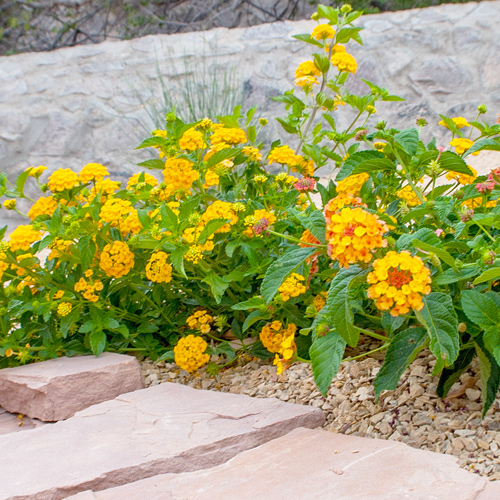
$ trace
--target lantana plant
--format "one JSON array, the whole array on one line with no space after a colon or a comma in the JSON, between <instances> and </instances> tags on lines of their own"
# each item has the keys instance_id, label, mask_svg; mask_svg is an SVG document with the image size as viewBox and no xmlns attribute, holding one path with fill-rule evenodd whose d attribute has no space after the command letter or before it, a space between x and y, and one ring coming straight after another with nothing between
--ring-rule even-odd
<instances>
[{"instance_id":1,"label":"lantana plant","mask_svg":"<svg viewBox=\"0 0 500 500\"><path fill-rule=\"evenodd\" d=\"M297 67L295 87L274 99L284 104L288 114L278 120L291 137L285 144L275 140L267 150L258 137L267 120L254 120L254 107L243 116L238 106L231 115L185 123L172 112L166 116L165 129L155 131L138 148L154 148L158 156L140 163L145 170L130 177L125 187L110 179L106 166L90 163L77 172L59 168L45 180L45 166L29 167L12 186L4 173L0 178L4 209L17 211L17 199L32 201L28 224L17 227L0 246L0 274L3 285L0 318L0 367L61 356L108 351L141 353L155 359L170 359L191 373L208 363L213 374L221 367L209 360L216 354L230 364L242 353L274 360L279 374L297 360L310 362L318 387L325 395L348 346L355 347L366 336L380 343L374 351L386 350L384 364L374 380L375 394L395 389L403 372L423 348L435 355L434 375L439 375L438 394L444 396L476 355L481 369L484 413L495 400L500 382L500 320L499 199L500 169L479 178L465 159L484 150L500 150L499 125L480 120L487 110L480 105L476 117L444 117L439 124L449 131L449 144L425 143L420 139L425 120L417 118L415 126L401 131L382 122L373 125L377 102L403 100L365 79L367 94L359 96L348 92L351 75L357 72L356 59L348 52L347 45L361 42L361 28L353 24L361 14L346 5L338 9L321 5L313 17L318 23L311 33L296 36L316 52ZM35 202L23 193L26 181L37 183L42 194ZM338 127L342 113L353 118L345 130ZM330 165L330 179L319 179L317 170Z\"/></svg>"}]
</instances>

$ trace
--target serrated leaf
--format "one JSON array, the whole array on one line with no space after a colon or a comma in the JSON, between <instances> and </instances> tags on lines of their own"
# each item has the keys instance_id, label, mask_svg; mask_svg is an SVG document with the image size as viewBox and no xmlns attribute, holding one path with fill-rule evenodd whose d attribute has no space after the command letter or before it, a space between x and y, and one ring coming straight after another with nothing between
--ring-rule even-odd
<instances>
[{"instance_id":1,"label":"serrated leaf","mask_svg":"<svg viewBox=\"0 0 500 500\"><path fill-rule=\"evenodd\" d=\"M120 327L120 323L115 319L114 318L106 317L102 322L102 326L107 329L112 330L116 329Z\"/></svg>"},{"instance_id":2,"label":"serrated leaf","mask_svg":"<svg viewBox=\"0 0 500 500\"><path fill-rule=\"evenodd\" d=\"M464 290L462 294L461 303L464 312L470 321L483 328L494 326L498 326L500 322L500 312L494 299L487 293L481 293L475 290Z\"/></svg>"},{"instance_id":3,"label":"serrated leaf","mask_svg":"<svg viewBox=\"0 0 500 500\"><path fill-rule=\"evenodd\" d=\"M461 375L468 367L474 358L475 350L474 348L461 350L457 359L449 368L444 368L440 377L436 392L438 396L442 398L446 396L451 388L459 379Z\"/></svg>"},{"instance_id":4,"label":"serrated leaf","mask_svg":"<svg viewBox=\"0 0 500 500\"><path fill-rule=\"evenodd\" d=\"M170 257L172 264L174 268L182 277L187 278L185 271L184 264L184 256L188 249L187 245L182 247L178 247L170 253Z\"/></svg>"},{"instance_id":5,"label":"serrated leaf","mask_svg":"<svg viewBox=\"0 0 500 500\"><path fill-rule=\"evenodd\" d=\"M262 312L259 310L255 311L251 312L246 318L241 331L245 332L255 323L258 321L263 320L268 320L271 318L271 314L268 311Z\"/></svg>"},{"instance_id":6,"label":"serrated leaf","mask_svg":"<svg viewBox=\"0 0 500 500\"><path fill-rule=\"evenodd\" d=\"M396 142L405 152L411 156L415 155L418 149L419 135L418 130L413 127L404 130L395 135L394 138Z\"/></svg>"},{"instance_id":7,"label":"serrated leaf","mask_svg":"<svg viewBox=\"0 0 500 500\"><path fill-rule=\"evenodd\" d=\"M461 173L467 175L473 175L473 173L467 165L463 158L453 152L447 151L441 153L435 149L422 154L419 158L419 165L428 165L430 161L435 160L439 157L439 164L442 169L449 171Z\"/></svg>"},{"instance_id":8,"label":"serrated leaf","mask_svg":"<svg viewBox=\"0 0 500 500\"><path fill-rule=\"evenodd\" d=\"M479 276L474 280L473 284L476 285L484 282L491 281L495 281L499 279L500 279L500 267L494 267L496 268L492 268L485 271Z\"/></svg>"},{"instance_id":9,"label":"serrated leaf","mask_svg":"<svg viewBox=\"0 0 500 500\"><path fill-rule=\"evenodd\" d=\"M396 244L397 249L400 250L411 249L413 246L413 241L417 240L424 243L435 246L440 245L440 241L438 237L432 229L426 228L422 228L411 234L404 234L400 236Z\"/></svg>"},{"instance_id":10,"label":"serrated leaf","mask_svg":"<svg viewBox=\"0 0 500 500\"><path fill-rule=\"evenodd\" d=\"M78 244L78 248L80 256L80 260L83 271L84 270L88 269L94 258L97 249L95 244L91 236L87 235L80 238Z\"/></svg>"},{"instance_id":11,"label":"serrated leaf","mask_svg":"<svg viewBox=\"0 0 500 500\"><path fill-rule=\"evenodd\" d=\"M363 162L359 164L352 170L351 175L354 175L362 173L369 173L379 171L396 171L396 166L394 162L388 159L384 158L375 158L370 160Z\"/></svg>"},{"instance_id":12,"label":"serrated leaf","mask_svg":"<svg viewBox=\"0 0 500 500\"><path fill-rule=\"evenodd\" d=\"M464 268L457 270L452 269L448 269L434 278L433 282L439 285L445 285L455 283L465 279L468 279L480 273L480 268L477 266L474 267L470 267Z\"/></svg>"},{"instance_id":13,"label":"serrated leaf","mask_svg":"<svg viewBox=\"0 0 500 500\"><path fill-rule=\"evenodd\" d=\"M351 286L364 279L368 271L361 269L358 265L353 265L346 269L341 269L337 274L332 281L328 292L326 304L326 313L330 318L338 334L352 347L356 346L359 338L359 331L354 325L354 315L349 300L349 294Z\"/></svg>"},{"instance_id":14,"label":"serrated leaf","mask_svg":"<svg viewBox=\"0 0 500 500\"><path fill-rule=\"evenodd\" d=\"M319 47L323 47L323 45L308 34L300 34L296 35L293 35L293 39L294 38Z\"/></svg>"},{"instance_id":15,"label":"serrated leaf","mask_svg":"<svg viewBox=\"0 0 500 500\"><path fill-rule=\"evenodd\" d=\"M213 235L216 231L226 225L229 221L225 219L212 219L205 225L198 238L197 243L201 245L205 244L208 238Z\"/></svg>"},{"instance_id":16,"label":"serrated leaf","mask_svg":"<svg viewBox=\"0 0 500 500\"><path fill-rule=\"evenodd\" d=\"M228 342L222 342L216 346L215 352L217 355L222 354L224 354L231 362L231 360L235 359L236 356L235 351Z\"/></svg>"},{"instance_id":17,"label":"serrated leaf","mask_svg":"<svg viewBox=\"0 0 500 500\"><path fill-rule=\"evenodd\" d=\"M338 31L336 35L335 42L339 44L343 44L347 43L351 38L361 44L359 36L359 32L364 28L358 27L354 28L350 27L351 28L343 28Z\"/></svg>"},{"instance_id":18,"label":"serrated leaf","mask_svg":"<svg viewBox=\"0 0 500 500\"><path fill-rule=\"evenodd\" d=\"M397 334L392 340L387 350L383 364L374 381L375 395L377 399L383 390L392 390L396 389L400 378L408 366L425 346L428 340L427 332L425 328L421 327L409 328Z\"/></svg>"},{"instance_id":19,"label":"serrated leaf","mask_svg":"<svg viewBox=\"0 0 500 500\"><path fill-rule=\"evenodd\" d=\"M482 336L475 337L476 351L479 361L481 383L483 408L482 413L482 417L484 417L486 413L496 399L500 383L500 367L495 360L490 352L486 348Z\"/></svg>"},{"instance_id":20,"label":"serrated leaf","mask_svg":"<svg viewBox=\"0 0 500 500\"><path fill-rule=\"evenodd\" d=\"M417 239L413 239L412 243L415 248L422 250L426 252L431 252L437 255L440 259L454 269L456 264L452 255L445 250L434 245L429 244L421 241Z\"/></svg>"},{"instance_id":21,"label":"serrated leaf","mask_svg":"<svg viewBox=\"0 0 500 500\"><path fill-rule=\"evenodd\" d=\"M165 146L168 142L169 141L165 138L159 137L150 137L142 142L139 146L134 149L139 149L158 146L160 147Z\"/></svg>"},{"instance_id":22,"label":"serrated leaf","mask_svg":"<svg viewBox=\"0 0 500 500\"><path fill-rule=\"evenodd\" d=\"M145 167L149 169L154 169L163 170L165 169L165 165L163 161L159 159L149 159L144 161L137 164L139 166Z\"/></svg>"},{"instance_id":23,"label":"serrated leaf","mask_svg":"<svg viewBox=\"0 0 500 500\"><path fill-rule=\"evenodd\" d=\"M346 178L351 174L355 167L365 161L384 158L383 154L377 151L370 150L368 151L363 151L357 152L349 156L338 173L336 177L337 182Z\"/></svg>"},{"instance_id":24,"label":"serrated leaf","mask_svg":"<svg viewBox=\"0 0 500 500\"><path fill-rule=\"evenodd\" d=\"M330 6L326 6L322 4L319 4L317 10L318 15L320 18L324 18L328 20L332 24L337 24L338 20L338 11L334 8Z\"/></svg>"},{"instance_id":25,"label":"serrated leaf","mask_svg":"<svg viewBox=\"0 0 500 500\"><path fill-rule=\"evenodd\" d=\"M98 356L103 352L106 346L107 337L105 333L101 329L96 331L92 331L89 336L90 346L93 353Z\"/></svg>"},{"instance_id":26,"label":"serrated leaf","mask_svg":"<svg viewBox=\"0 0 500 500\"><path fill-rule=\"evenodd\" d=\"M458 319L450 296L446 294L437 292L433 292L427 296L423 296L424 308L420 311L415 311L418 320L426 329L430 338L430 349L436 358L436 364L433 371L433 375L440 373L444 367L450 366L457 359L459 351L459 342Z\"/></svg>"},{"instance_id":27,"label":"serrated leaf","mask_svg":"<svg viewBox=\"0 0 500 500\"><path fill-rule=\"evenodd\" d=\"M222 297L229 285L230 284L223 280L224 279L213 272L209 272L202 281L208 284L211 288L212 294L218 305L221 301Z\"/></svg>"},{"instance_id":28,"label":"serrated leaf","mask_svg":"<svg viewBox=\"0 0 500 500\"><path fill-rule=\"evenodd\" d=\"M160 215L163 225L166 229L173 230L177 227L178 221L177 216L167 204L162 203L160 207Z\"/></svg>"},{"instance_id":29,"label":"serrated leaf","mask_svg":"<svg viewBox=\"0 0 500 500\"><path fill-rule=\"evenodd\" d=\"M269 267L263 280L261 287L261 293L266 304L269 304L273 299L284 280L293 272L309 257L318 250L315 248L302 248L292 247L285 252L282 256Z\"/></svg>"},{"instance_id":30,"label":"serrated leaf","mask_svg":"<svg viewBox=\"0 0 500 500\"><path fill-rule=\"evenodd\" d=\"M308 229L315 238L322 244L325 242L326 224L324 215L322 211L318 210L303 212L294 209L290 209L289 213L299 220L300 224L306 229Z\"/></svg>"},{"instance_id":31,"label":"serrated leaf","mask_svg":"<svg viewBox=\"0 0 500 500\"><path fill-rule=\"evenodd\" d=\"M29 174L29 170L21 173L18 177L16 181L16 191L19 195L20 197L24 197L24 188L27 178L28 180Z\"/></svg>"},{"instance_id":32,"label":"serrated leaf","mask_svg":"<svg viewBox=\"0 0 500 500\"><path fill-rule=\"evenodd\" d=\"M336 331L332 330L326 336L316 338L310 347L309 352L314 378L317 386L321 393L326 397L330 385L339 368L346 346L346 342Z\"/></svg>"},{"instance_id":33,"label":"serrated leaf","mask_svg":"<svg viewBox=\"0 0 500 500\"><path fill-rule=\"evenodd\" d=\"M232 306L231 309L236 310L245 310L256 309L264 305L265 305L265 303L261 297L254 297L250 299L239 303Z\"/></svg>"},{"instance_id":34,"label":"serrated leaf","mask_svg":"<svg viewBox=\"0 0 500 500\"><path fill-rule=\"evenodd\" d=\"M463 154L463 158L475 152L485 150L489 150L500 151L500 141L493 139L482 139L475 142L473 146L472 146Z\"/></svg>"},{"instance_id":35,"label":"serrated leaf","mask_svg":"<svg viewBox=\"0 0 500 500\"><path fill-rule=\"evenodd\" d=\"M210 168L223 161L234 157L242 151L238 148L226 148L213 154L207 162L207 168Z\"/></svg>"},{"instance_id":36,"label":"serrated leaf","mask_svg":"<svg viewBox=\"0 0 500 500\"><path fill-rule=\"evenodd\" d=\"M78 321L80 317L81 311L80 307L73 307L69 314L61 318L60 325L60 330L63 338L67 338L67 335L70 330L71 326Z\"/></svg>"}]
</instances>

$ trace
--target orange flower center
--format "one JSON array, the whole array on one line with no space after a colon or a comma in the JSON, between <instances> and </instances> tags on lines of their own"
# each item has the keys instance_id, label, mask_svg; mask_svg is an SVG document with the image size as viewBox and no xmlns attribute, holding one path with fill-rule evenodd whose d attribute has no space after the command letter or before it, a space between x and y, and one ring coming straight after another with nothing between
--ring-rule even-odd
<instances>
[{"instance_id":1,"label":"orange flower center","mask_svg":"<svg viewBox=\"0 0 500 500\"><path fill-rule=\"evenodd\" d=\"M400 290L403 285L410 283L411 279L411 272L408 270L403 271L396 268L391 268L388 271L388 277L387 281L390 286L393 286Z\"/></svg>"},{"instance_id":2,"label":"orange flower center","mask_svg":"<svg viewBox=\"0 0 500 500\"><path fill-rule=\"evenodd\" d=\"M349 225L344 231L343 235L346 236L352 236L354 235L355 227L353 225Z\"/></svg>"}]
</instances>

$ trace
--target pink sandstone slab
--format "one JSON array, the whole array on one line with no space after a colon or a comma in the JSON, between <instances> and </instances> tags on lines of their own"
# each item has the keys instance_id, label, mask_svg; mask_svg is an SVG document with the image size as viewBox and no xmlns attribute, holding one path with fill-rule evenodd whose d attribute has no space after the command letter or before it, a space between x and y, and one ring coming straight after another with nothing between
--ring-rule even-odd
<instances>
[{"instance_id":1,"label":"pink sandstone slab","mask_svg":"<svg viewBox=\"0 0 500 500\"><path fill-rule=\"evenodd\" d=\"M399 442L376 440L301 428L258 447L240 454L222 465L209 469L179 474L164 474L126 485L96 492L88 491L68 498L72 500L134 500L143 498L149 500L203 500L226 499L251 500L259 499L288 500L490 500L485 495L491 485L483 478L459 468L455 457L415 449Z\"/></svg>"},{"instance_id":2,"label":"pink sandstone slab","mask_svg":"<svg viewBox=\"0 0 500 500\"><path fill-rule=\"evenodd\" d=\"M160 474L199 470L221 464L243 451L279 437L298 427L318 427L324 422L324 414L317 408L285 403L275 399L257 399L241 395L198 390L178 384L166 383L150 388L129 393L79 412L70 419L21 433L7 434L2 437L2 448L9 452L0 454L0 500L58 500L85 490L101 490Z\"/></svg>"},{"instance_id":3,"label":"pink sandstone slab","mask_svg":"<svg viewBox=\"0 0 500 500\"><path fill-rule=\"evenodd\" d=\"M2 408L0 406L0 435L36 428L48 424L36 419L32 419L28 417L21 416L19 419L19 415L7 412Z\"/></svg>"},{"instance_id":4,"label":"pink sandstone slab","mask_svg":"<svg viewBox=\"0 0 500 500\"><path fill-rule=\"evenodd\" d=\"M0 406L12 413L18 413L45 421L54 421L63 420L73 416L76 412L98 403L112 399L121 394L144 388L139 364L135 357L112 353L104 353L99 356L80 356L69 358L58 358L38 363L0 370Z\"/></svg>"}]
</instances>

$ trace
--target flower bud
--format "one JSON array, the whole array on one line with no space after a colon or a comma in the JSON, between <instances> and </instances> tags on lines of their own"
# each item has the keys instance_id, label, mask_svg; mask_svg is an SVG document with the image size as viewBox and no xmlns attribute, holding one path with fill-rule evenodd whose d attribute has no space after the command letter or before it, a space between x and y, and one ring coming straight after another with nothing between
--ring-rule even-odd
<instances>
[{"instance_id":1,"label":"flower bud","mask_svg":"<svg viewBox=\"0 0 500 500\"><path fill-rule=\"evenodd\" d=\"M422 127L427 126L428 124L427 120L421 117L420 116L418 119L417 117L416 124L417 126Z\"/></svg>"},{"instance_id":2,"label":"flower bud","mask_svg":"<svg viewBox=\"0 0 500 500\"><path fill-rule=\"evenodd\" d=\"M380 121L375 125L375 129L380 130L384 130L386 127L387 123L384 121Z\"/></svg>"},{"instance_id":3,"label":"flower bud","mask_svg":"<svg viewBox=\"0 0 500 500\"><path fill-rule=\"evenodd\" d=\"M495 262L496 254L493 250L488 250L482 254L482 262L487 265L491 265Z\"/></svg>"},{"instance_id":4,"label":"flower bud","mask_svg":"<svg viewBox=\"0 0 500 500\"><path fill-rule=\"evenodd\" d=\"M487 112L487 108L486 105L482 104L480 105L479 105L477 109L479 114L485 114Z\"/></svg>"},{"instance_id":5,"label":"flower bud","mask_svg":"<svg viewBox=\"0 0 500 500\"><path fill-rule=\"evenodd\" d=\"M319 14L316 12L315 12L311 15L311 19L315 21L318 21L320 18Z\"/></svg>"},{"instance_id":6,"label":"flower bud","mask_svg":"<svg viewBox=\"0 0 500 500\"><path fill-rule=\"evenodd\" d=\"M356 142L357 141L360 141L366 138L367 132L367 130L365 129L361 129L363 130L358 131L355 137Z\"/></svg>"},{"instance_id":7,"label":"flower bud","mask_svg":"<svg viewBox=\"0 0 500 500\"><path fill-rule=\"evenodd\" d=\"M329 333L330 329L327 323L323 323L319 325L318 326L316 329L317 336L322 337L326 336Z\"/></svg>"},{"instance_id":8,"label":"flower bud","mask_svg":"<svg viewBox=\"0 0 500 500\"><path fill-rule=\"evenodd\" d=\"M49 188L48 188L47 184L42 184L40 187L40 188L42 192L42 193L46 193L47 192Z\"/></svg>"},{"instance_id":9,"label":"flower bud","mask_svg":"<svg viewBox=\"0 0 500 500\"><path fill-rule=\"evenodd\" d=\"M465 223L471 220L473 220L472 219L474 215L474 210L472 209L468 209L463 212L460 217L461 221Z\"/></svg>"},{"instance_id":10,"label":"flower bud","mask_svg":"<svg viewBox=\"0 0 500 500\"><path fill-rule=\"evenodd\" d=\"M264 126L268 124L268 120L264 118L259 118L259 124L262 126Z\"/></svg>"},{"instance_id":11,"label":"flower bud","mask_svg":"<svg viewBox=\"0 0 500 500\"><path fill-rule=\"evenodd\" d=\"M341 7L340 11L343 13L350 13L348 12L352 11L352 6L349 4L345 4Z\"/></svg>"},{"instance_id":12,"label":"flower bud","mask_svg":"<svg viewBox=\"0 0 500 500\"><path fill-rule=\"evenodd\" d=\"M431 160L428 166L426 167L425 172L428 176L434 179L436 179L443 171L443 170L440 165L440 163L436 160Z\"/></svg>"},{"instance_id":13,"label":"flower bud","mask_svg":"<svg viewBox=\"0 0 500 500\"><path fill-rule=\"evenodd\" d=\"M166 116L166 121L169 122L174 122L176 119L176 117L174 113L173 112L169 112Z\"/></svg>"},{"instance_id":14,"label":"flower bud","mask_svg":"<svg viewBox=\"0 0 500 500\"><path fill-rule=\"evenodd\" d=\"M4 201L3 205L6 210L15 210L16 208L16 200L14 199L9 199Z\"/></svg>"}]
</instances>

